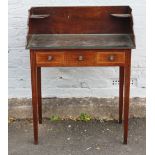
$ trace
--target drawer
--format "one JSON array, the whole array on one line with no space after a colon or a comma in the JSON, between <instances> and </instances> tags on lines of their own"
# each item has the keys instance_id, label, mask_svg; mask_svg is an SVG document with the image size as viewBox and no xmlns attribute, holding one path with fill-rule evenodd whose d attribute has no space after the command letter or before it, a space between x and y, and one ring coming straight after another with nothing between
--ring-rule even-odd
<instances>
[{"instance_id":1,"label":"drawer","mask_svg":"<svg viewBox=\"0 0 155 155\"><path fill-rule=\"evenodd\" d=\"M125 52L96 52L96 63L98 64L102 64L107 65L105 64L110 65L116 65L125 63Z\"/></svg>"},{"instance_id":2,"label":"drawer","mask_svg":"<svg viewBox=\"0 0 155 155\"><path fill-rule=\"evenodd\" d=\"M64 62L64 52L36 52L36 61L37 65L48 66L63 66Z\"/></svg>"},{"instance_id":3,"label":"drawer","mask_svg":"<svg viewBox=\"0 0 155 155\"><path fill-rule=\"evenodd\" d=\"M91 52L87 51L89 52L85 51L73 51L69 52L66 52L66 65L69 66L93 66L95 63L95 53L90 51Z\"/></svg>"}]
</instances>

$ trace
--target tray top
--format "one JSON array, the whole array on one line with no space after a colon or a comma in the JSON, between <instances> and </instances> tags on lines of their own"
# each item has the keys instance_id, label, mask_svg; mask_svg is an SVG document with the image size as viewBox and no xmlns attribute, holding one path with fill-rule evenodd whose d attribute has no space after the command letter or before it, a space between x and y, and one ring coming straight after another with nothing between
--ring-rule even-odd
<instances>
[{"instance_id":1,"label":"tray top","mask_svg":"<svg viewBox=\"0 0 155 155\"><path fill-rule=\"evenodd\" d=\"M135 40L133 28L133 22L132 9L128 6L97 6L89 7L33 7L29 10L28 25L27 43L26 48L29 49L130 49L135 48Z\"/></svg>"},{"instance_id":2,"label":"tray top","mask_svg":"<svg viewBox=\"0 0 155 155\"><path fill-rule=\"evenodd\" d=\"M130 49L135 48L135 44L133 40L133 35L129 34L33 34L28 36L28 40L26 48L29 49Z\"/></svg>"}]
</instances>

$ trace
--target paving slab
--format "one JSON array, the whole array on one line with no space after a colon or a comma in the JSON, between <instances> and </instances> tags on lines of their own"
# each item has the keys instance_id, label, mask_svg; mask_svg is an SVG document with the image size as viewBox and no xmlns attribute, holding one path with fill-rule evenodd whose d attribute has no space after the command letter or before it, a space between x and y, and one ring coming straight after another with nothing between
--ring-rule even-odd
<instances>
[{"instance_id":1,"label":"paving slab","mask_svg":"<svg viewBox=\"0 0 155 155\"><path fill-rule=\"evenodd\" d=\"M129 124L129 130L128 145L122 144L123 138L123 130L122 125L115 121L102 121L94 120L87 122L67 120L52 122L48 119L44 119L42 125L39 125L39 144L34 146L33 141L33 131L32 120L17 120L9 123L9 145L8 143L9 151L9 155L145 155L146 150L145 145L145 119L130 119Z\"/></svg>"}]
</instances>

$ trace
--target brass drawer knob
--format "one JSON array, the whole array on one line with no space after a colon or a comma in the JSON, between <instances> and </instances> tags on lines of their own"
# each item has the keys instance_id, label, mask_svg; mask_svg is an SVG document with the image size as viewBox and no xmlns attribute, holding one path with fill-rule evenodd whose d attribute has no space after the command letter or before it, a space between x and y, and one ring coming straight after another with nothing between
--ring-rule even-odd
<instances>
[{"instance_id":1,"label":"brass drawer knob","mask_svg":"<svg viewBox=\"0 0 155 155\"><path fill-rule=\"evenodd\" d=\"M109 61L114 61L115 59L114 55L110 55L108 58Z\"/></svg>"},{"instance_id":2,"label":"brass drawer knob","mask_svg":"<svg viewBox=\"0 0 155 155\"><path fill-rule=\"evenodd\" d=\"M48 61L54 60L53 59L53 57L52 56L48 56Z\"/></svg>"},{"instance_id":3,"label":"brass drawer knob","mask_svg":"<svg viewBox=\"0 0 155 155\"><path fill-rule=\"evenodd\" d=\"M78 59L79 61L83 61L84 60L83 56L79 56Z\"/></svg>"}]
</instances>

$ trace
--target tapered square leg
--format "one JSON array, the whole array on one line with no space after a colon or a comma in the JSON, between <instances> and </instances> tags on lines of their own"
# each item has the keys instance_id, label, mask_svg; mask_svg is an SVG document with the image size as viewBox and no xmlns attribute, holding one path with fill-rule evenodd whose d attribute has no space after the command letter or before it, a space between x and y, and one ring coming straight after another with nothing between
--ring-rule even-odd
<instances>
[{"instance_id":1,"label":"tapered square leg","mask_svg":"<svg viewBox=\"0 0 155 155\"><path fill-rule=\"evenodd\" d=\"M38 96L38 113L39 119L39 123L42 124L42 101L41 97L42 99L41 94L41 67L38 67L37 70L37 75L38 79L37 77L37 82Z\"/></svg>"},{"instance_id":2,"label":"tapered square leg","mask_svg":"<svg viewBox=\"0 0 155 155\"><path fill-rule=\"evenodd\" d=\"M122 119L123 107L123 96L124 92L123 94L124 82L124 67L120 66L119 69L119 123L122 123Z\"/></svg>"},{"instance_id":3,"label":"tapered square leg","mask_svg":"<svg viewBox=\"0 0 155 155\"><path fill-rule=\"evenodd\" d=\"M130 87L130 78L131 62L131 51L127 51L125 54L125 86L124 91L125 89L124 94L124 144L127 144L128 132L128 125L129 109L129 103Z\"/></svg>"},{"instance_id":4,"label":"tapered square leg","mask_svg":"<svg viewBox=\"0 0 155 155\"><path fill-rule=\"evenodd\" d=\"M32 93L32 101L33 117L33 121L34 137L34 144L38 144L38 106L37 99L38 101L37 86L37 69L35 61L35 53L34 51L30 51L30 55L31 67L31 77Z\"/></svg>"}]
</instances>

